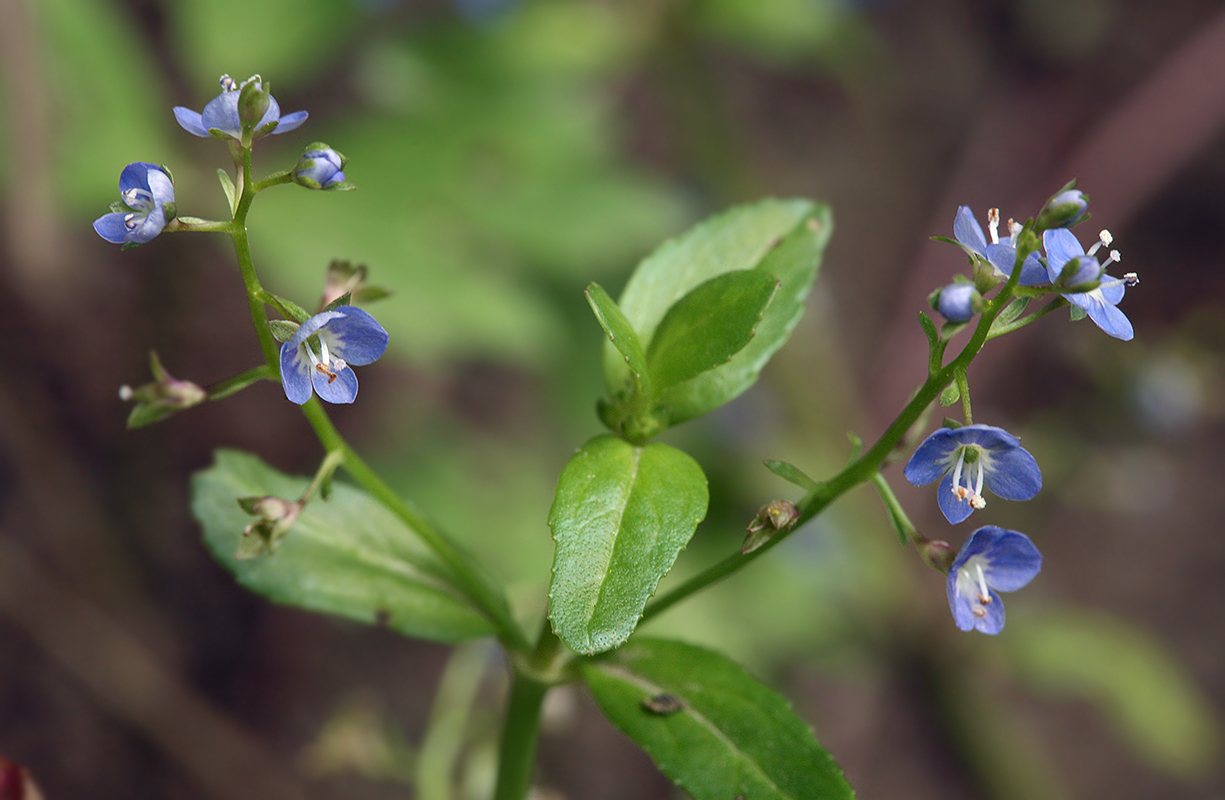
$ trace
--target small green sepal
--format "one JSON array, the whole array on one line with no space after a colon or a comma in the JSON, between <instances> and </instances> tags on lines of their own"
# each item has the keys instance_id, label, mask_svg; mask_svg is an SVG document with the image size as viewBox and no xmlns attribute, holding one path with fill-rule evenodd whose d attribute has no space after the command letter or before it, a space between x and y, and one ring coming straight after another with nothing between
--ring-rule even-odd
<instances>
[{"instance_id":1,"label":"small green sepal","mask_svg":"<svg viewBox=\"0 0 1225 800\"><path fill-rule=\"evenodd\" d=\"M283 343L289 341L300 327L299 323L294 322L287 320L270 320L268 324L271 332L276 341Z\"/></svg>"},{"instance_id":2,"label":"small green sepal","mask_svg":"<svg viewBox=\"0 0 1225 800\"><path fill-rule=\"evenodd\" d=\"M797 467L785 461L777 460L764 460L764 465L772 472L781 478L807 491L813 491L819 488L819 484Z\"/></svg>"}]
</instances>

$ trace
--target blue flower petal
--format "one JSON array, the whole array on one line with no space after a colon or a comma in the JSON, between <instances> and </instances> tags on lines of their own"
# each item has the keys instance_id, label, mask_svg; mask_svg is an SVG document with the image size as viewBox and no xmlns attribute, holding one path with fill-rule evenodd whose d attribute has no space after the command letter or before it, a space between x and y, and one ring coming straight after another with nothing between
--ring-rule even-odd
<instances>
[{"instance_id":1,"label":"blue flower petal","mask_svg":"<svg viewBox=\"0 0 1225 800\"><path fill-rule=\"evenodd\" d=\"M1048 272L1052 281L1058 278L1064 264L1072 258L1086 254L1077 237L1070 231L1064 228L1046 230L1043 234L1043 243L1048 259Z\"/></svg>"},{"instance_id":2,"label":"blue flower petal","mask_svg":"<svg viewBox=\"0 0 1225 800\"><path fill-rule=\"evenodd\" d=\"M1041 472L1036 460L1030 453L1018 445L1003 452L990 454L989 468L985 470L984 481L988 489L997 496L1009 500L1020 501L1032 499L1042 488Z\"/></svg>"},{"instance_id":3,"label":"blue flower petal","mask_svg":"<svg viewBox=\"0 0 1225 800\"><path fill-rule=\"evenodd\" d=\"M292 339L282 345L280 353L280 369L283 388L287 397L290 401L300 405L310 399L312 393L311 376L311 369L309 360L302 351L301 340L295 343Z\"/></svg>"},{"instance_id":4,"label":"blue flower petal","mask_svg":"<svg viewBox=\"0 0 1225 800\"><path fill-rule=\"evenodd\" d=\"M964 631L977 630L988 635L995 635L1001 632L1004 626L1006 617L1003 601L996 592L989 590L992 602L981 607L985 614L982 618L974 614L974 609L980 605L971 596L957 595L951 581L947 589L951 611L958 628Z\"/></svg>"},{"instance_id":5,"label":"blue flower petal","mask_svg":"<svg viewBox=\"0 0 1225 800\"><path fill-rule=\"evenodd\" d=\"M185 107L178 106L173 109L176 120L181 127L188 132L197 136L206 138L210 135L203 123L201 114Z\"/></svg>"},{"instance_id":6,"label":"blue flower petal","mask_svg":"<svg viewBox=\"0 0 1225 800\"><path fill-rule=\"evenodd\" d=\"M353 369L346 367L336 371L334 379L329 380L329 376L317 371L313 372L312 377L315 392L324 400L331 403L343 404L354 402L358 389L358 382Z\"/></svg>"},{"instance_id":7,"label":"blue flower petal","mask_svg":"<svg viewBox=\"0 0 1225 800\"><path fill-rule=\"evenodd\" d=\"M128 213L111 212L94 221L93 226L98 235L108 242L115 244L123 244L128 233L125 222Z\"/></svg>"},{"instance_id":8,"label":"blue flower petal","mask_svg":"<svg viewBox=\"0 0 1225 800\"><path fill-rule=\"evenodd\" d=\"M236 91L224 91L205 106L202 113L202 126L209 130L215 129L220 130L236 139L241 137L241 125L238 112L238 103L240 92Z\"/></svg>"},{"instance_id":9,"label":"blue flower petal","mask_svg":"<svg viewBox=\"0 0 1225 800\"><path fill-rule=\"evenodd\" d=\"M999 532L987 555L990 563L986 573L986 578L989 586L1000 591L1009 592L1018 590L1031 582L1041 570L1042 556L1036 547L1028 537L1018 532L995 528Z\"/></svg>"},{"instance_id":10,"label":"blue flower petal","mask_svg":"<svg viewBox=\"0 0 1225 800\"><path fill-rule=\"evenodd\" d=\"M1006 276L1010 276L1015 266L1016 254L1016 248L1010 244L991 244L986 246L986 256L989 262ZM1029 253L1022 267L1022 271L1018 283L1023 286L1032 286L1044 283L1048 280L1047 269L1043 266L1037 253Z\"/></svg>"},{"instance_id":11,"label":"blue flower petal","mask_svg":"<svg viewBox=\"0 0 1225 800\"><path fill-rule=\"evenodd\" d=\"M926 485L942 477L950 468L949 457L959 445L959 441L952 436L952 429L940 428L921 443L904 467L904 476L912 485L919 486Z\"/></svg>"},{"instance_id":12,"label":"blue flower petal","mask_svg":"<svg viewBox=\"0 0 1225 800\"><path fill-rule=\"evenodd\" d=\"M291 131L296 129L302 125L308 117L308 111L298 111L280 117L278 126L272 133L279 134Z\"/></svg>"},{"instance_id":13,"label":"blue flower petal","mask_svg":"<svg viewBox=\"0 0 1225 800\"><path fill-rule=\"evenodd\" d=\"M158 205L143 216L136 216L133 220L137 225L128 231L124 241L139 244L144 244L156 237L164 228L166 224L165 214L162 206Z\"/></svg>"},{"instance_id":14,"label":"blue flower petal","mask_svg":"<svg viewBox=\"0 0 1225 800\"><path fill-rule=\"evenodd\" d=\"M985 257L987 242L982 228L968 206L959 206L954 221L954 237L966 250L981 257Z\"/></svg>"},{"instance_id":15,"label":"blue flower petal","mask_svg":"<svg viewBox=\"0 0 1225 800\"><path fill-rule=\"evenodd\" d=\"M337 356L341 357L348 363L359 366L369 364L381 357L385 351L389 340L387 332L369 313L353 306L341 306L331 312L339 316L328 323L327 332L335 343L329 342L329 346Z\"/></svg>"},{"instance_id":16,"label":"blue flower petal","mask_svg":"<svg viewBox=\"0 0 1225 800\"><path fill-rule=\"evenodd\" d=\"M125 166L121 173L119 181L120 194L122 195L135 189L152 193L149 181L149 175L151 170L161 171L157 165L141 162L133 162Z\"/></svg>"},{"instance_id":17,"label":"blue flower petal","mask_svg":"<svg viewBox=\"0 0 1225 800\"><path fill-rule=\"evenodd\" d=\"M1084 309L1092 320L1102 330L1113 337L1126 341L1133 339L1134 335L1134 329L1128 318L1114 305L1110 303L1102 296L1102 291L1098 289L1091 292L1078 295L1067 295L1068 299Z\"/></svg>"},{"instance_id":18,"label":"blue flower petal","mask_svg":"<svg viewBox=\"0 0 1225 800\"><path fill-rule=\"evenodd\" d=\"M958 524L964 521L972 514L974 509L968 499L959 499L953 491L953 479L952 472L948 471L944 476L937 489L937 497L938 505L950 524Z\"/></svg>"},{"instance_id":19,"label":"blue flower petal","mask_svg":"<svg viewBox=\"0 0 1225 800\"><path fill-rule=\"evenodd\" d=\"M344 316L339 311L333 310L317 314L309 318L306 322L302 323L292 337L286 342L286 346L298 347L308 338L333 320Z\"/></svg>"}]
</instances>

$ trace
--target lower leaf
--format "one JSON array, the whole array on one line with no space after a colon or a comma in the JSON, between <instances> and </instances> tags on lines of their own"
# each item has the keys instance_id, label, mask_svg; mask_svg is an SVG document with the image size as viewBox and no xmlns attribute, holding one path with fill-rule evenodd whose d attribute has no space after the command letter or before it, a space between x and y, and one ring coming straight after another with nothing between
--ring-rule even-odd
<instances>
[{"instance_id":1,"label":"lower leaf","mask_svg":"<svg viewBox=\"0 0 1225 800\"><path fill-rule=\"evenodd\" d=\"M248 560L236 558L245 527L253 520L236 502L238 497L271 496L291 500L300 496L310 480L284 475L249 454L219 449L214 466L195 474L192 485L192 512L204 529L204 540L216 559L247 588L278 603L384 625L407 635L447 642L482 636L494 632L491 623L467 601L450 580L447 569L417 537L415 533L379 502L354 487L336 483L327 502L317 498L309 502L270 555Z\"/></svg>"},{"instance_id":2,"label":"lower leaf","mask_svg":"<svg viewBox=\"0 0 1225 800\"><path fill-rule=\"evenodd\" d=\"M637 639L609 656L581 663L581 673L606 717L649 755L664 774L698 800L846 800L854 796L839 767L815 739L809 726L791 710L786 700L749 675L740 665L717 653L695 646L667 640Z\"/></svg>"}]
</instances>

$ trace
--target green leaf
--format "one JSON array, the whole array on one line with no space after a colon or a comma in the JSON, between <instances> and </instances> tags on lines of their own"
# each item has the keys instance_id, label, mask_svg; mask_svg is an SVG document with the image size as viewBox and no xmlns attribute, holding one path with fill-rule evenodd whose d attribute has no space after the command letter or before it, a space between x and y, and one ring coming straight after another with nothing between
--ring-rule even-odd
<instances>
[{"instance_id":1,"label":"green leaf","mask_svg":"<svg viewBox=\"0 0 1225 800\"><path fill-rule=\"evenodd\" d=\"M590 440L572 457L561 473L548 521L556 544L550 593L550 615L555 633L574 651L585 655L613 648L625 641L634 630L645 604L705 515L709 498L706 479L699 465L686 454L661 442L637 447L615 436L603 435Z\"/></svg>"},{"instance_id":2,"label":"green leaf","mask_svg":"<svg viewBox=\"0 0 1225 800\"><path fill-rule=\"evenodd\" d=\"M231 216L236 211L238 200L236 188L228 173L222 168L218 168L217 171L218 178L229 205Z\"/></svg>"},{"instance_id":3,"label":"green leaf","mask_svg":"<svg viewBox=\"0 0 1225 800\"><path fill-rule=\"evenodd\" d=\"M664 774L698 800L729 800L738 796L750 800L841 800L854 795L836 763L815 739L809 726L779 696L725 656L699 647L666 640L637 639L608 657L580 663L581 672L602 710L613 724L647 752Z\"/></svg>"},{"instance_id":4,"label":"green leaf","mask_svg":"<svg viewBox=\"0 0 1225 800\"><path fill-rule=\"evenodd\" d=\"M921 326L928 341L930 348L935 348L938 344L940 340L940 335L935 324L931 318L926 312L919 311L919 319Z\"/></svg>"},{"instance_id":5,"label":"green leaf","mask_svg":"<svg viewBox=\"0 0 1225 800\"><path fill-rule=\"evenodd\" d=\"M939 404L943 407L950 406L960 400L961 395L959 385L955 382L951 382L942 392L939 398Z\"/></svg>"},{"instance_id":6,"label":"green leaf","mask_svg":"<svg viewBox=\"0 0 1225 800\"><path fill-rule=\"evenodd\" d=\"M779 460L764 460L764 465L773 473L787 481L807 491L813 491L819 488L819 484L800 469L787 462Z\"/></svg>"},{"instance_id":7,"label":"green leaf","mask_svg":"<svg viewBox=\"0 0 1225 800\"><path fill-rule=\"evenodd\" d=\"M1161 643L1127 622L1096 613L1066 608L1010 629L1006 652L1018 674L1030 684L1052 694L1088 699L1101 709L1138 754L1157 767L1182 775L1191 775L1209 768L1221 753L1221 727L1210 710L1211 704L1181 665L1170 656Z\"/></svg>"},{"instance_id":8,"label":"green leaf","mask_svg":"<svg viewBox=\"0 0 1225 800\"><path fill-rule=\"evenodd\" d=\"M803 200L768 200L736 208L699 225L662 246L641 263L629 281L618 304L651 353L653 340L669 309L698 286L721 274L754 268L774 277L782 284L766 310L751 342L725 363L660 393L659 401L668 406L672 424L690 419L724 404L751 386L768 360L786 340L804 312L804 300L816 276L820 260L833 228L829 208ZM604 370L607 388L614 396L627 382L627 368L615 348L605 348Z\"/></svg>"},{"instance_id":9,"label":"green leaf","mask_svg":"<svg viewBox=\"0 0 1225 800\"><path fill-rule=\"evenodd\" d=\"M653 386L658 391L691 379L728 361L749 343L780 284L771 274L757 270L738 270L719 275L697 286L669 309L656 329L647 356Z\"/></svg>"},{"instance_id":10,"label":"green leaf","mask_svg":"<svg viewBox=\"0 0 1225 800\"><path fill-rule=\"evenodd\" d=\"M204 541L217 560L245 587L275 602L371 623L383 624L406 635L447 642L482 636L494 631L488 621L466 601L449 579L449 572L406 525L376 500L350 485L335 484L330 501L311 500L272 555L252 560L237 560L243 530L253 519L240 508L236 498L267 495L290 499L300 497L310 480L281 474L253 456L235 451L217 450L215 465L194 475L192 511L204 529Z\"/></svg>"},{"instance_id":11,"label":"green leaf","mask_svg":"<svg viewBox=\"0 0 1225 800\"><path fill-rule=\"evenodd\" d=\"M606 333L611 343L623 357L635 383L640 385L647 375L647 357L637 334L617 305L600 285L593 282L587 288L584 293L599 323Z\"/></svg>"}]
</instances>

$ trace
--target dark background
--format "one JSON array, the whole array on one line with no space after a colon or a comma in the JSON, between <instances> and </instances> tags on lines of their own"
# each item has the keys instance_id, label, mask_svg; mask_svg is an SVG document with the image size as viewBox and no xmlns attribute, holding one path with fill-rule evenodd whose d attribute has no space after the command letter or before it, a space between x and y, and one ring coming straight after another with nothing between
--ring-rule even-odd
<instances>
[{"instance_id":1,"label":"dark background","mask_svg":"<svg viewBox=\"0 0 1225 800\"><path fill-rule=\"evenodd\" d=\"M128 161L164 162L174 171L180 212L205 217L225 213L211 173L228 162L223 146L178 130L170 106L203 107L222 72L269 79L284 111L310 110L304 129L259 143L256 171L287 168L305 144L321 138L347 154L356 193L319 195L288 187L261 197L250 221L255 259L268 286L313 306L328 258L354 257L396 293L372 309L393 334L388 357L360 372L361 398L333 418L394 482L490 563L525 619L538 618L552 550L544 521L557 473L573 448L595 432L600 336L580 293L591 279L617 293L635 263L666 237L732 204L767 196L806 196L831 203L838 225L805 321L753 390L726 409L671 433L711 474L713 509L676 571L687 575L733 549L758 505L791 491L759 465L781 457L820 477L848 456L847 431L874 438L921 380L925 356L916 314L929 292L966 266L960 252L927 237L948 234L958 204L1024 219L1071 177L1092 197L1093 220L1076 232L1086 243L1104 226L1141 282L1121 304L1138 332L1125 344L1061 313L990 345L971 371L976 418L1021 435L1044 469L1045 491L1029 504L991 503L989 521L1028 532L1046 556L1042 576L1008 601L1010 625L997 639L960 633L950 624L941 578L897 544L871 492L858 491L762 563L649 629L726 651L791 698L865 798L1221 797L1219 711L1225 703L1222 497L1225 192L1225 19L1217 2L740 0L596 2L1 0L0 331L0 756L29 766L48 798L372 798L413 796L414 764L431 716L458 715L467 743L427 757L456 767L456 797L484 796L504 674L498 654L483 643L459 651L273 605L241 589L206 553L188 509L188 480L218 446L246 448L286 472L313 472L320 452L303 419L271 383L131 433L117 387L144 382L151 348L176 376L211 383L259 362L232 253L221 236L171 235L124 254L91 232ZM668 798L676 793L576 689L560 690L550 707L538 781L550 798ZM895 468L888 475L921 530L957 544L970 531L949 529L928 490L906 486ZM452 691L433 705L443 675Z\"/></svg>"}]
</instances>

